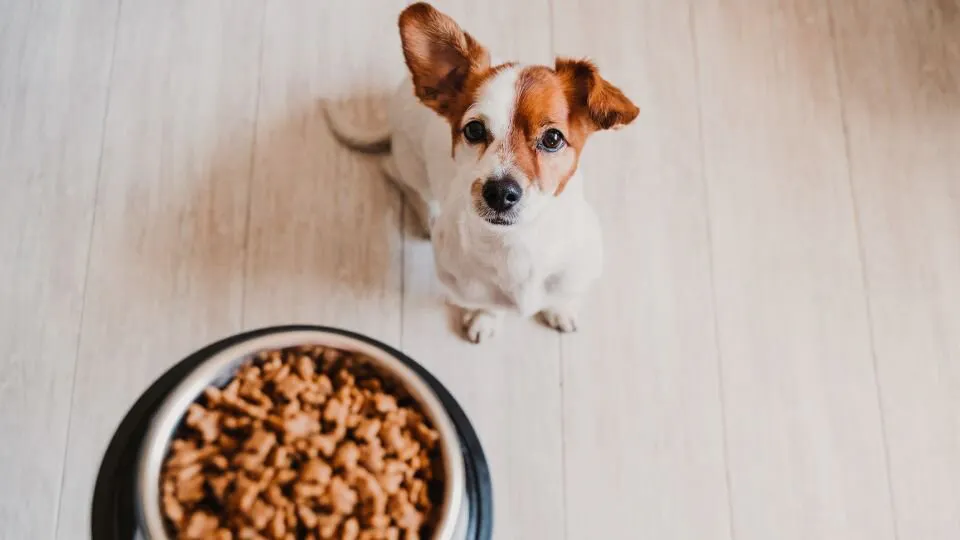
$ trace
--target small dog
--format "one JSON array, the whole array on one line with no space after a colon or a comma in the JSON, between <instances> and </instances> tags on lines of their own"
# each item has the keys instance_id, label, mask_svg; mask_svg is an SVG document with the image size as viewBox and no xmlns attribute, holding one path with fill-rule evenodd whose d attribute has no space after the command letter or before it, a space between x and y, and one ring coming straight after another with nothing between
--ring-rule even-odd
<instances>
[{"instance_id":1,"label":"small dog","mask_svg":"<svg viewBox=\"0 0 960 540\"><path fill-rule=\"evenodd\" d=\"M596 214L583 197L578 159L591 132L626 126L636 118L640 110L617 88L602 78L592 62L558 58L554 67L492 62L488 51L452 19L424 2L407 6L398 19L405 61L411 73L390 100L390 125L368 133L348 128L326 109L328 122L337 138L352 148L371 151L388 146L392 152L381 160L382 171L400 187L433 244L436 269L451 302L464 309L462 321L466 337L475 344L494 336L506 312L515 311L524 316L540 315L547 325L564 333L577 330L579 304L602 270L601 232Z\"/></svg>"}]
</instances>

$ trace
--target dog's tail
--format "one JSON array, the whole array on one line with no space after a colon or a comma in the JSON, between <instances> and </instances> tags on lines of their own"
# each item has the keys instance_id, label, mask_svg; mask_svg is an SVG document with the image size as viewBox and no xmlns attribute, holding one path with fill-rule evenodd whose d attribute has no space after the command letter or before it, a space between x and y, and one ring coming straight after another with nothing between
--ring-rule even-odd
<instances>
[{"instance_id":1,"label":"dog's tail","mask_svg":"<svg viewBox=\"0 0 960 540\"><path fill-rule=\"evenodd\" d=\"M326 120L335 138L342 144L354 150L369 153L387 153L390 149L391 134L388 125L371 128L360 128L350 125L343 119L324 101L321 105Z\"/></svg>"}]
</instances>

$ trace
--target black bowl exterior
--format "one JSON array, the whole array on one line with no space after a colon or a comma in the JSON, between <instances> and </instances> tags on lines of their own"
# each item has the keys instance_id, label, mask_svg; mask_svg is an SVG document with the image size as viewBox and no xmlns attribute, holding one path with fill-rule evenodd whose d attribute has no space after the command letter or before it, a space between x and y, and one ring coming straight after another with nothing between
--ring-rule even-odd
<instances>
[{"instance_id":1,"label":"black bowl exterior","mask_svg":"<svg viewBox=\"0 0 960 540\"><path fill-rule=\"evenodd\" d=\"M109 444L102 460L94 489L91 519L92 536L93 540L131 540L137 528L135 501L136 468L141 444L153 416L168 394L201 362L222 350L250 339L269 334L309 330L341 334L379 348L403 362L425 380L444 406L458 433L466 472L466 501L469 509L467 533L467 540L490 540L492 536L493 515L492 484L486 459L478 437L465 413L447 389L423 367L402 353L371 338L342 329L310 325L285 325L254 330L229 337L203 348L180 361L161 376L141 395L121 422Z\"/></svg>"}]
</instances>

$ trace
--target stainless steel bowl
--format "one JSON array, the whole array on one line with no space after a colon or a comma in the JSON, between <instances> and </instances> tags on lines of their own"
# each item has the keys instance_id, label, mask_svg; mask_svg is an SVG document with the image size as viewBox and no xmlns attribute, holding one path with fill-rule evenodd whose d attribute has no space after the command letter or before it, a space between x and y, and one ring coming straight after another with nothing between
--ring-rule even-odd
<instances>
[{"instance_id":1,"label":"stainless steel bowl","mask_svg":"<svg viewBox=\"0 0 960 540\"><path fill-rule=\"evenodd\" d=\"M438 540L458 540L466 536L468 509L465 494L465 469L458 435L453 423L441 402L426 382L409 367L387 351L346 335L320 330L299 330L274 333L252 338L218 352L197 366L166 398L153 418L140 449L135 490L139 533L144 539L157 540L169 538L162 515L160 499L160 472L174 433L180 425L189 406L197 400L205 388L211 385L225 386L243 363L261 351L304 345L317 345L355 352L367 358L388 377L401 384L420 405L440 434L440 445L445 477L444 497L441 514L434 538Z\"/></svg>"}]
</instances>

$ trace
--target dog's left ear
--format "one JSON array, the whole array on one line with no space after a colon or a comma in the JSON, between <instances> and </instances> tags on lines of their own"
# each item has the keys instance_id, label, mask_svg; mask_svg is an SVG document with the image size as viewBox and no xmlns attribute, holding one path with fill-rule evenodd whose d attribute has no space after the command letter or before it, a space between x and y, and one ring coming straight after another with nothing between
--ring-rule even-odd
<instances>
[{"instance_id":1,"label":"dog's left ear","mask_svg":"<svg viewBox=\"0 0 960 540\"><path fill-rule=\"evenodd\" d=\"M601 77L595 65L591 61L557 58L554 70L564 82L574 113L579 113L597 130L614 129L622 127L632 122L639 115L639 108L616 87Z\"/></svg>"},{"instance_id":2,"label":"dog's left ear","mask_svg":"<svg viewBox=\"0 0 960 540\"><path fill-rule=\"evenodd\" d=\"M453 19L425 3L421 2L410 5L399 16L399 26L405 60L411 73L417 97L426 105L441 114L447 114L459 95L464 89L470 75L488 68L490 63L489 54L474 38L462 30Z\"/></svg>"}]
</instances>

